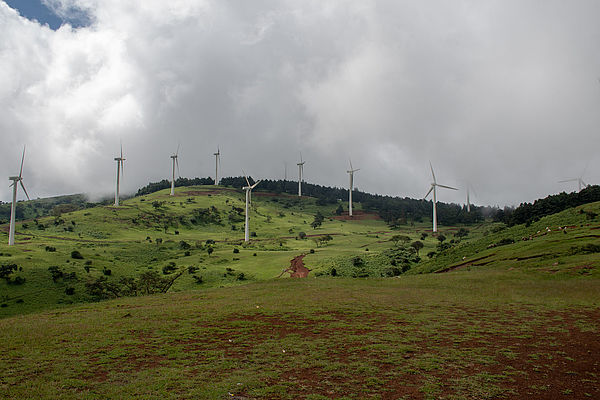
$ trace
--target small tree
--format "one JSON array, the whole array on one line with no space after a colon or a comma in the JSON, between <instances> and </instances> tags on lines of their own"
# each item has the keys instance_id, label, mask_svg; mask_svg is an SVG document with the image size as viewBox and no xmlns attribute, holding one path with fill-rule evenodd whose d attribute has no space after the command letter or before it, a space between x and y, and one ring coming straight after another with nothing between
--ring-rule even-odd
<instances>
[{"instance_id":1,"label":"small tree","mask_svg":"<svg viewBox=\"0 0 600 400\"><path fill-rule=\"evenodd\" d=\"M441 243L443 243L446 239L446 238L443 234L439 234L437 237L437 240Z\"/></svg>"},{"instance_id":2,"label":"small tree","mask_svg":"<svg viewBox=\"0 0 600 400\"><path fill-rule=\"evenodd\" d=\"M469 232L469 230L461 227L455 234L454 236L460 238L468 236Z\"/></svg>"},{"instance_id":3,"label":"small tree","mask_svg":"<svg viewBox=\"0 0 600 400\"><path fill-rule=\"evenodd\" d=\"M336 208L335 214L339 216L343 213L344 209L343 211L343 207L340 203L340 205L338 205L337 210Z\"/></svg>"},{"instance_id":4,"label":"small tree","mask_svg":"<svg viewBox=\"0 0 600 400\"><path fill-rule=\"evenodd\" d=\"M413 241L415 242L411 243L411 247L415 249L418 257L419 254L419 250L423 248L424 246L424 244L420 241Z\"/></svg>"},{"instance_id":5,"label":"small tree","mask_svg":"<svg viewBox=\"0 0 600 400\"><path fill-rule=\"evenodd\" d=\"M424 241L428 236L428 234L426 233L422 233L421 236L421 241Z\"/></svg>"}]
</instances>

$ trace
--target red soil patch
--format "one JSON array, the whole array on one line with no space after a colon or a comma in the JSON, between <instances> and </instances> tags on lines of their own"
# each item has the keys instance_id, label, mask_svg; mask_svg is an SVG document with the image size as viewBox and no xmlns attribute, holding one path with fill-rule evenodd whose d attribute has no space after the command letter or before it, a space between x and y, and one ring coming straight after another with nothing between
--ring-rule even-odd
<instances>
[{"instance_id":1,"label":"red soil patch","mask_svg":"<svg viewBox=\"0 0 600 400\"><path fill-rule=\"evenodd\" d=\"M282 271L282 273L278 276L280 277L286 272L290 273L290 278L305 278L309 275L310 270L304 266L303 259L305 257L305 253L301 255L294 258L290 261L290 267Z\"/></svg>"},{"instance_id":2,"label":"red soil patch","mask_svg":"<svg viewBox=\"0 0 600 400\"><path fill-rule=\"evenodd\" d=\"M349 216L347 211L341 214L343 215L329 217L335 220L379 220L381 219L378 214L370 212L366 212L361 210L353 210L353 216Z\"/></svg>"}]
</instances>

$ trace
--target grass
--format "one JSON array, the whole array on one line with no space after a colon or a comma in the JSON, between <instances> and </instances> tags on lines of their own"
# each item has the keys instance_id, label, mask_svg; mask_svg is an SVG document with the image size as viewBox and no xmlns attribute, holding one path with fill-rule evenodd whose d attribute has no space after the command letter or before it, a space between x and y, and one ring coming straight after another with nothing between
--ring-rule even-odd
<instances>
[{"instance_id":1,"label":"grass","mask_svg":"<svg viewBox=\"0 0 600 400\"><path fill-rule=\"evenodd\" d=\"M597 376L582 375L590 360L576 346L593 346L600 324L597 293L600 288L599 280L580 282L551 280L543 283L481 271L446 275L421 275L390 279L366 279L329 278L273 281L193 292L120 299L0 320L2 339L6 345L0 369L2 391L10 398L224 398L230 393L251 398L319 398L313 396L360 398L376 395L386 398L405 395L490 398L513 392L526 395L512 380L536 374L535 370L552 371L566 362L575 374L566 374L563 381L554 383L555 390L593 391L598 385ZM548 344L548 337L554 337L555 344Z\"/></svg>"}]
</instances>

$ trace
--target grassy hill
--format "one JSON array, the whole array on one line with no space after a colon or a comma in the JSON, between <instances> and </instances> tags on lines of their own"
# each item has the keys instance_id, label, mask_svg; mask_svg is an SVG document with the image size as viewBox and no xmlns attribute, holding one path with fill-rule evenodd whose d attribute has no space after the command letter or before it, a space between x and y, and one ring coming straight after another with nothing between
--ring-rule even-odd
<instances>
[{"instance_id":1,"label":"grassy hill","mask_svg":"<svg viewBox=\"0 0 600 400\"><path fill-rule=\"evenodd\" d=\"M280 275L294 257L305 253L304 263L312 270L311 275L328 274L336 265L340 275L358 273L380 276L392 267L391 258L377 259L376 255L392 246L391 237L402 233L415 239L429 227L423 223L392 232L376 215L362 213L357 203L357 215L353 220L334 214L338 204L321 206L313 198L257 192L252 195L251 231L256 233L249 245L243 242L244 216L244 193L240 190L210 186L178 187L174 198L165 190L127 200L121 207L100 206L17 223L16 247L7 247L5 239L0 239L0 265L15 265L19 269L11 274L12 283L0 282L2 290L0 316L13 315L112 296L110 292L90 293L89 284L105 278L107 283L119 284L121 279L138 277L149 272L156 272L162 280L179 276L168 291L174 292L211 287L233 286L258 280L273 279ZM314 229L310 226L318 212L324 216L322 225ZM423 251L435 249L436 240L428 236ZM358 264L344 268L350 258L359 255L363 256ZM9 226L3 225L3 235L7 232ZM369 269L377 263L377 271ZM17 277L25 282L18 285Z\"/></svg>"},{"instance_id":2,"label":"grassy hill","mask_svg":"<svg viewBox=\"0 0 600 400\"><path fill-rule=\"evenodd\" d=\"M429 224L408 225L392 231L371 213L353 219L335 215L336 205L318 206L315 199L254 194L251 230L257 233L249 245L243 244L243 193L232 189L203 186L177 188L177 197L162 191L127 200L122 208L95 207L18 224L17 246L0 245L0 265L17 265L1 282L0 337L5 348L0 356L0 391L5 398L292 399L393 399L600 398L600 289L598 248L600 203L591 203L542 218L528 226L485 223L469 227L443 227L444 243L431 235ZM172 285L166 294L126 296L149 273ZM278 278L293 258L302 254L311 274L305 279ZM395 236L408 236L410 243L425 235L419 261ZM318 211L325 217L317 230L310 225ZM299 239L300 232L316 236ZM91 301L122 295L109 301ZM318 242L328 234L331 240Z\"/></svg>"}]
</instances>

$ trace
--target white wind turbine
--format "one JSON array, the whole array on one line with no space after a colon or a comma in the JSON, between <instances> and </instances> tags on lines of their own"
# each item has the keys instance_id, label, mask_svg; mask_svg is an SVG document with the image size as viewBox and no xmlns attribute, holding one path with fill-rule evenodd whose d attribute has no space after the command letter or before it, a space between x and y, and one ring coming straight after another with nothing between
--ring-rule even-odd
<instances>
[{"instance_id":1,"label":"white wind turbine","mask_svg":"<svg viewBox=\"0 0 600 400\"><path fill-rule=\"evenodd\" d=\"M180 176L179 172L178 157L178 152L180 147L179 144L177 150L175 154L170 156L171 159L172 157L172 178L170 195L174 197L175 191L175 169L177 166L177 172Z\"/></svg>"},{"instance_id":2,"label":"white wind turbine","mask_svg":"<svg viewBox=\"0 0 600 400\"><path fill-rule=\"evenodd\" d=\"M25 147L24 147L21 164L19 176L13 176L8 179L14 182L9 186L13 186L13 193L12 200L10 221L9 234L9 240L8 245L10 246L14 245L15 227L16 210L17 198L17 183L19 183L27 197L28 201L30 199L24 185L22 176L24 159L25 151Z\"/></svg>"},{"instance_id":3,"label":"white wind turbine","mask_svg":"<svg viewBox=\"0 0 600 400\"><path fill-rule=\"evenodd\" d=\"M303 167L305 163L306 162L302 160L302 155L300 152L300 163L297 163L297 164L299 168L299 172L298 191L298 196L301 197L302 195L302 189L301 185L303 180Z\"/></svg>"},{"instance_id":4,"label":"white wind turbine","mask_svg":"<svg viewBox=\"0 0 600 400\"><path fill-rule=\"evenodd\" d=\"M214 184L217 185L218 185L218 171L220 164L220 150L218 146L218 151L215 153L212 154L216 157L215 162L216 162L215 167L215 177Z\"/></svg>"},{"instance_id":5,"label":"white wind turbine","mask_svg":"<svg viewBox=\"0 0 600 400\"><path fill-rule=\"evenodd\" d=\"M437 184L434 172L430 161L430 166L432 174L433 180L430 189L424 197L424 200L433 190L433 233L437 233L437 197L436 188L439 187L455 190L459 190L458 189L448 186Z\"/></svg>"},{"instance_id":6,"label":"white wind turbine","mask_svg":"<svg viewBox=\"0 0 600 400\"><path fill-rule=\"evenodd\" d=\"M242 188L246 191L245 214L245 242L249 242L249 207L252 188L253 190L261 181L257 181L254 185L250 185L249 181L245 173L246 172L243 172L248 186Z\"/></svg>"},{"instance_id":7,"label":"white wind turbine","mask_svg":"<svg viewBox=\"0 0 600 400\"><path fill-rule=\"evenodd\" d=\"M471 211L470 202L470 190L473 190L473 191L476 197L477 196L477 192L476 194L475 192L472 186L468 181L466 184L466 198L467 212L471 213L469 212Z\"/></svg>"},{"instance_id":8,"label":"white wind turbine","mask_svg":"<svg viewBox=\"0 0 600 400\"><path fill-rule=\"evenodd\" d=\"M115 157L114 160L117 161L117 167L116 184L115 201L114 205L118 207L119 205L119 200L120 182L120 178L124 173L124 162L122 144L121 145L121 150L120 157Z\"/></svg>"},{"instance_id":9,"label":"white wind turbine","mask_svg":"<svg viewBox=\"0 0 600 400\"><path fill-rule=\"evenodd\" d=\"M361 170L359 169L353 169L352 165L351 160L349 160L350 164L350 170L347 170L347 173L349 173L349 182L350 180L349 187L349 216L353 216L352 207L352 202L353 182L353 176L354 172Z\"/></svg>"},{"instance_id":10,"label":"white wind turbine","mask_svg":"<svg viewBox=\"0 0 600 400\"><path fill-rule=\"evenodd\" d=\"M574 178L558 181L559 183L572 182L578 182L579 191L579 193L582 189L587 188L588 185L583 181L582 176L581 176L577 178Z\"/></svg>"}]
</instances>

